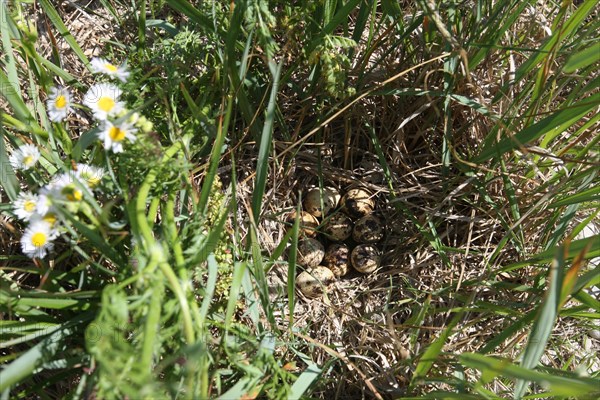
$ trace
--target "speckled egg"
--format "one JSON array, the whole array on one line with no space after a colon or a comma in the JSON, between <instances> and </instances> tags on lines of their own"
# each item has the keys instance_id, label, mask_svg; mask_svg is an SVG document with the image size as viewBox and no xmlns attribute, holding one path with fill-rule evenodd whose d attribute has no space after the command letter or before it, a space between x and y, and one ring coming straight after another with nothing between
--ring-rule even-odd
<instances>
[{"instance_id":1,"label":"speckled egg","mask_svg":"<svg viewBox=\"0 0 600 400\"><path fill-rule=\"evenodd\" d=\"M318 227L319 223L317 219L312 215L307 212L303 211L301 212L300 229L300 235L304 235L310 237L315 237L317 234L316 228ZM287 215L286 220L288 225L288 229L292 227L295 222L296 216L296 211L293 211Z\"/></svg>"},{"instance_id":2,"label":"speckled egg","mask_svg":"<svg viewBox=\"0 0 600 400\"><path fill-rule=\"evenodd\" d=\"M384 234L384 227L380 219L372 215L367 215L355 222L352 234L354 240L359 243L375 243L379 241L383 238Z\"/></svg>"},{"instance_id":3,"label":"speckled egg","mask_svg":"<svg viewBox=\"0 0 600 400\"><path fill-rule=\"evenodd\" d=\"M373 245L369 244L361 244L354 248L351 254L351 262L353 267L358 271L365 274L370 273L374 271L379 267L380 263L380 253L378 249Z\"/></svg>"},{"instance_id":4,"label":"speckled egg","mask_svg":"<svg viewBox=\"0 0 600 400\"><path fill-rule=\"evenodd\" d=\"M353 224L351 219L343 213L339 212L338 213L331 215L329 219L326 220L324 225L322 231L327 238L333 241L339 242L343 241L347 239L351 236L353 228Z\"/></svg>"},{"instance_id":5,"label":"speckled egg","mask_svg":"<svg viewBox=\"0 0 600 400\"><path fill-rule=\"evenodd\" d=\"M337 243L329 246L326 251L324 257L323 261L323 265L330 269L336 277L340 277L346 275L348 271L349 267L349 259L350 251L348 246L344 244Z\"/></svg>"},{"instance_id":6,"label":"speckled egg","mask_svg":"<svg viewBox=\"0 0 600 400\"><path fill-rule=\"evenodd\" d=\"M331 270L323 266L319 266L309 271L304 271L296 277L296 284L300 291L308 298L316 298L322 296L326 291L330 291L335 281L335 276Z\"/></svg>"},{"instance_id":7,"label":"speckled egg","mask_svg":"<svg viewBox=\"0 0 600 400\"><path fill-rule=\"evenodd\" d=\"M311 238L305 238L298 241L296 262L300 265L308 268L315 267L319 265L323 259L325 252L324 247L318 240Z\"/></svg>"},{"instance_id":8,"label":"speckled egg","mask_svg":"<svg viewBox=\"0 0 600 400\"><path fill-rule=\"evenodd\" d=\"M375 206L375 202L370 192L360 188L354 188L356 189L351 189L341 198L341 203L345 212L353 218L360 218L373 212Z\"/></svg>"},{"instance_id":9,"label":"speckled egg","mask_svg":"<svg viewBox=\"0 0 600 400\"><path fill-rule=\"evenodd\" d=\"M324 188L322 193L319 188L313 188L306 195L303 203L305 211L316 217L326 216L334 209L337 207L340 199L340 195L338 191L333 188ZM323 209L321 209L321 198L323 203Z\"/></svg>"}]
</instances>

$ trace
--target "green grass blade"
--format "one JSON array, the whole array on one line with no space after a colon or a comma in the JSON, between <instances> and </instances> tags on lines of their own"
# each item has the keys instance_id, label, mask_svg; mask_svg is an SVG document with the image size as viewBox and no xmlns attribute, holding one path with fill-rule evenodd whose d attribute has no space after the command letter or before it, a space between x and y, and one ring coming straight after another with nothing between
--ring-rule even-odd
<instances>
[{"instance_id":1,"label":"green grass blade","mask_svg":"<svg viewBox=\"0 0 600 400\"><path fill-rule=\"evenodd\" d=\"M204 327L204 325L209 309L211 303L215 292L218 275L218 267L219 267L214 254L211 253L207 258L207 262L208 266L207 270L208 272L208 277L206 283L204 287L204 294L199 313L198 317L200 326Z\"/></svg>"},{"instance_id":2,"label":"green grass blade","mask_svg":"<svg viewBox=\"0 0 600 400\"><path fill-rule=\"evenodd\" d=\"M269 62L273 80L273 84L266 112L265 120L261 137L256 170L256 181L252 197L252 210L255 221L259 220L262 204L263 196L265 191L269 160L269 155L272 143L273 125L277 95L279 88L279 79L283 63L276 64L275 62Z\"/></svg>"},{"instance_id":3,"label":"green grass blade","mask_svg":"<svg viewBox=\"0 0 600 400\"><path fill-rule=\"evenodd\" d=\"M514 365L508 360L499 359L474 353L465 353L459 356L459 360L463 365L480 370L484 376L491 376L502 375L507 377L535 382L543 386L548 388L548 392L544 393L544 397L549 398L553 396L573 398L575 396L590 396L585 398L593 398L592 394L600 394L597 380L590 378L580 378L571 373L569 376L562 376L534 371Z\"/></svg>"},{"instance_id":4,"label":"green grass blade","mask_svg":"<svg viewBox=\"0 0 600 400\"><path fill-rule=\"evenodd\" d=\"M338 27L343 23L347 21L350 14L362 0L350 0L341 7L333 16L329 21L325 21L326 23L321 32L322 36L333 34Z\"/></svg>"},{"instance_id":5,"label":"green grass blade","mask_svg":"<svg viewBox=\"0 0 600 400\"><path fill-rule=\"evenodd\" d=\"M182 13L187 16L193 21L208 32L213 32L215 31L213 23L209 18L196 8L189 2L185 0L166 0L166 3L172 8L177 11ZM219 34L223 34L223 31L219 30Z\"/></svg>"},{"instance_id":6,"label":"green grass blade","mask_svg":"<svg viewBox=\"0 0 600 400\"><path fill-rule=\"evenodd\" d=\"M596 43L572 55L564 66L563 71L567 73L572 73L578 69L582 69L587 67L599 61L599 53L598 44Z\"/></svg>"},{"instance_id":7,"label":"green grass blade","mask_svg":"<svg viewBox=\"0 0 600 400\"><path fill-rule=\"evenodd\" d=\"M420 358L413 375L410 385L412 387L418 383L418 381L426 377L441 353L444 345L454 330L455 327L462 317L463 313L459 311L453 318L442 332L439 337L430 344Z\"/></svg>"},{"instance_id":8,"label":"green grass blade","mask_svg":"<svg viewBox=\"0 0 600 400\"><path fill-rule=\"evenodd\" d=\"M45 363L51 361L58 352L64 351L64 340L75 333L78 326L93 319L94 313L89 312L80 315L73 319L63 324L60 329L43 339L33 347L28 350L15 360L9 364L4 366L0 374L0 393L30 376L34 371Z\"/></svg>"},{"instance_id":9,"label":"green grass blade","mask_svg":"<svg viewBox=\"0 0 600 400\"><path fill-rule=\"evenodd\" d=\"M296 217L292 229L291 244L289 249L288 262L287 290L288 300L289 322L290 329L293 327L295 302L295 287L296 271L297 249L301 212L302 208L301 207L302 202L299 201L296 211Z\"/></svg>"},{"instance_id":10,"label":"green grass blade","mask_svg":"<svg viewBox=\"0 0 600 400\"><path fill-rule=\"evenodd\" d=\"M107 242L101 235L76 219L71 214L65 213L64 215L75 228L79 232L88 240L93 244L95 248L101 251L104 256L119 266L124 267L127 263L120 253L115 250L111 244Z\"/></svg>"},{"instance_id":11,"label":"green grass blade","mask_svg":"<svg viewBox=\"0 0 600 400\"><path fill-rule=\"evenodd\" d=\"M19 192L19 183L15 173L10 163L5 144L6 144L5 138L6 134L4 127L0 124L0 183L11 201L15 201ZM4 113L0 109L0 114Z\"/></svg>"},{"instance_id":12,"label":"green grass blade","mask_svg":"<svg viewBox=\"0 0 600 400\"><path fill-rule=\"evenodd\" d=\"M48 17L71 48L85 66L89 68L89 60L75 39L71 34L68 29L65 25L57 11L48 0L40 0L40 4L43 9Z\"/></svg>"},{"instance_id":13,"label":"green grass blade","mask_svg":"<svg viewBox=\"0 0 600 400\"><path fill-rule=\"evenodd\" d=\"M242 280L247 269L247 263L244 261L240 262L236 262L234 265L233 275L229 293L224 325L226 330L229 330L233 315L235 311L238 306L238 299L242 285Z\"/></svg>"},{"instance_id":14,"label":"green grass blade","mask_svg":"<svg viewBox=\"0 0 600 400\"><path fill-rule=\"evenodd\" d=\"M25 122L31 124L35 124L36 128L41 129L34 120L33 116L20 95L20 91L15 89L8 76L0 69L0 88L4 88L0 93L10 105L15 115L20 122Z\"/></svg>"},{"instance_id":15,"label":"green grass blade","mask_svg":"<svg viewBox=\"0 0 600 400\"><path fill-rule=\"evenodd\" d=\"M479 156L475 157L472 161L476 163L481 163L490 159L495 156L504 154L512 150L518 149L540 137L556 130L564 130L576 123L578 123L583 116L597 108L600 101L600 94L594 94L587 99L567 108L558 111L536 123L525 128L513 136L503 138L497 143L486 143Z\"/></svg>"},{"instance_id":16,"label":"green grass blade","mask_svg":"<svg viewBox=\"0 0 600 400\"><path fill-rule=\"evenodd\" d=\"M575 257L580 253L589 245L591 250L585 255L585 259L591 259L600 256L600 235L595 235L584 239L577 240L572 242L567 250L566 259L570 259ZM536 255L526 260L513 263L501 268L502 271L508 271L524 267L530 265L547 263L553 260L558 248L551 248Z\"/></svg>"},{"instance_id":17,"label":"green grass blade","mask_svg":"<svg viewBox=\"0 0 600 400\"><path fill-rule=\"evenodd\" d=\"M559 246L556 250L555 257L550 270L549 285L545 298L534 321L528 340L524 350L520 366L528 371L535 368L544 352L555 322L561 303L561 289L563 286L565 263L565 250L564 246ZM521 399L527 388L528 381L521 379L517 381L514 392L514 399Z\"/></svg>"},{"instance_id":18,"label":"green grass blade","mask_svg":"<svg viewBox=\"0 0 600 400\"><path fill-rule=\"evenodd\" d=\"M523 329L533 321L536 315L536 310L532 310L524 316L518 320L508 327L504 329L497 335L492 339L486 343L486 344L480 351L481 354L485 354L491 352L498 346L505 342L508 338L513 337L521 330Z\"/></svg>"},{"instance_id":19,"label":"green grass blade","mask_svg":"<svg viewBox=\"0 0 600 400\"><path fill-rule=\"evenodd\" d=\"M0 36L2 41L3 55L3 65L7 72L7 78L5 83L0 86L2 93L8 92L22 99L20 91L19 82L20 82L17 69L11 41L14 36L10 33L15 31L16 29L14 22L10 17L10 13L6 2L2 1L0 3Z\"/></svg>"},{"instance_id":20,"label":"green grass blade","mask_svg":"<svg viewBox=\"0 0 600 400\"><path fill-rule=\"evenodd\" d=\"M578 204L586 202L600 202L600 186L597 186L572 195L566 196L558 200L553 202L548 205L549 208L553 208L560 207L573 204Z\"/></svg>"},{"instance_id":21,"label":"green grass blade","mask_svg":"<svg viewBox=\"0 0 600 400\"><path fill-rule=\"evenodd\" d=\"M296 381L292 386L288 395L288 400L300 400L305 393L307 393L310 387L316 379L318 379L322 372L322 371L315 363L311 363L300 375Z\"/></svg>"}]
</instances>

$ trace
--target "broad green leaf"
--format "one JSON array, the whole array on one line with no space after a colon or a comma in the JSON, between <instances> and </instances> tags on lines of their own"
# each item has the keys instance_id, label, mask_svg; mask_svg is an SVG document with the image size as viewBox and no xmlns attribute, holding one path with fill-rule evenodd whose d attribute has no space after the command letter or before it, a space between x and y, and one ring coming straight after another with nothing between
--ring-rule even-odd
<instances>
[{"instance_id":1,"label":"broad green leaf","mask_svg":"<svg viewBox=\"0 0 600 400\"><path fill-rule=\"evenodd\" d=\"M146 27L154 27L162 29L166 32L172 37L174 37L179 31L175 26L168 22L163 20L155 19L148 19L146 22Z\"/></svg>"},{"instance_id":2,"label":"broad green leaf","mask_svg":"<svg viewBox=\"0 0 600 400\"><path fill-rule=\"evenodd\" d=\"M315 363L311 363L300 375L296 381L292 386L287 398L290 400L300 400L308 391L313 382L319 378L322 372L322 371Z\"/></svg>"}]
</instances>

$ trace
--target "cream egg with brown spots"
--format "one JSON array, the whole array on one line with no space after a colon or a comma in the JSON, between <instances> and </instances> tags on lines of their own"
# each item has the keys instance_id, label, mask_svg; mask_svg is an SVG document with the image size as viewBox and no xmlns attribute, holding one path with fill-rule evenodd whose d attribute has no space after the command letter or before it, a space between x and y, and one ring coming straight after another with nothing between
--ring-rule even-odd
<instances>
[{"instance_id":1,"label":"cream egg with brown spots","mask_svg":"<svg viewBox=\"0 0 600 400\"><path fill-rule=\"evenodd\" d=\"M326 251L324 257L322 264L333 272L336 277L341 277L347 274L349 267L350 260L349 259L350 254L350 250L348 246L344 244L340 243L336 243L329 246Z\"/></svg>"},{"instance_id":2,"label":"cream egg with brown spots","mask_svg":"<svg viewBox=\"0 0 600 400\"><path fill-rule=\"evenodd\" d=\"M380 241L384 236L384 226L380 219L372 215L367 215L355 222L352 234L354 240L359 243L375 243Z\"/></svg>"},{"instance_id":3,"label":"cream egg with brown spots","mask_svg":"<svg viewBox=\"0 0 600 400\"><path fill-rule=\"evenodd\" d=\"M317 218L305 211L301 211L300 220L300 234L309 237L314 237L318 234L316 230L319 225ZM293 211L287 215L286 220L288 225L288 229L294 225L296 218L297 211Z\"/></svg>"},{"instance_id":4,"label":"cream egg with brown spots","mask_svg":"<svg viewBox=\"0 0 600 400\"><path fill-rule=\"evenodd\" d=\"M325 252L324 247L318 240L311 238L305 238L299 241L298 240L297 250L296 263L304 267L309 268L315 267L319 265L323 259Z\"/></svg>"},{"instance_id":5,"label":"cream egg with brown spots","mask_svg":"<svg viewBox=\"0 0 600 400\"><path fill-rule=\"evenodd\" d=\"M360 218L373 212L375 206L375 202L371 193L361 188L355 188L350 190L341 198L341 203L344 211L353 218Z\"/></svg>"},{"instance_id":6,"label":"cream egg with brown spots","mask_svg":"<svg viewBox=\"0 0 600 400\"><path fill-rule=\"evenodd\" d=\"M340 194L335 188L324 188L322 191L318 188L314 188L309 191L303 201L304 210L316 217L326 216L337 207L340 199Z\"/></svg>"},{"instance_id":7,"label":"cream egg with brown spots","mask_svg":"<svg viewBox=\"0 0 600 400\"><path fill-rule=\"evenodd\" d=\"M329 239L336 242L341 242L347 239L352 235L353 225L352 221L346 214L339 212L332 215L326 220L324 225L322 229L323 234Z\"/></svg>"},{"instance_id":8,"label":"cream egg with brown spots","mask_svg":"<svg viewBox=\"0 0 600 400\"><path fill-rule=\"evenodd\" d=\"M296 284L299 290L308 298L317 298L322 296L326 291L330 291L332 288L336 278L331 270L323 266L319 266L308 271L304 271L296 277Z\"/></svg>"},{"instance_id":9,"label":"cream egg with brown spots","mask_svg":"<svg viewBox=\"0 0 600 400\"><path fill-rule=\"evenodd\" d=\"M353 267L358 271L365 274L371 273L375 271L380 265L381 257L380 253L376 246L369 244L361 244L354 248L351 253L351 262Z\"/></svg>"}]
</instances>

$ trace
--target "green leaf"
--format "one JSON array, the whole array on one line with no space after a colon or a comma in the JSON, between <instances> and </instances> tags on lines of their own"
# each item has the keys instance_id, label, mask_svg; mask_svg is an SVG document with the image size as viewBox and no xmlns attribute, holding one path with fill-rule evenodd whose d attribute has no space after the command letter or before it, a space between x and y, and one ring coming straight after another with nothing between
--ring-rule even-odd
<instances>
[{"instance_id":1,"label":"green leaf","mask_svg":"<svg viewBox=\"0 0 600 400\"><path fill-rule=\"evenodd\" d=\"M44 364L52 360L57 353L65 350L65 339L77 332L77 326L93 319L94 313L88 312L76 317L65 323L56 331L43 339L37 344L28 350L8 365L4 365L0 373L0 393L14 385L21 382L29 376L37 369Z\"/></svg>"},{"instance_id":2,"label":"green leaf","mask_svg":"<svg viewBox=\"0 0 600 400\"><path fill-rule=\"evenodd\" d=\"M214 32L215 30L213 23L209 18L204 15L201 11L196 8L189 2L185 0L167 0L167 4L175 10L182 13L190 18L194 22L196 23L208 32ZM219 34L223 35L224 30L218 29Z\"/></svg>"},{"instance_id":3,"label":"green leaf","mask_svg":"<svg viewBox=\"0 0 600 400\"><path fill-rule=\"evenodd\" d=\"M590 247L590 251L585 255L585 259L591 259L600 256L600 234L583 239L577 240L572 242L567 250L566 259L570 259L575 257L591 242ZM555 247L542 252L526 260L510 264L500 269L503 271L508 271L535 264L540 264L547 263L553 260L555 254L558 248Z\"/></svg>"},{"instance_id":4,"label":"green leaf","mask_svg":"<svg viewBox=\"0 0 600 400\"><path fill-rule=\"evenodd\" d=\"M572 55L567 62L563 68L564 72L571 73L578 69L582 69L596 63L600 60L600 49L597 43L594 44Z\"/></svg>"},{"instance_id":5,"label":"green leaf","mask_svg":"<svg viewBox=\"0 0 600 400\"><path fill-rule=\"evenodd\" d=\"M284 63L277 64L271 61L269 64L273 79L273 84L266 112L265 120L262 133L261 138L256 171L256 181L252 197L252 210L254 219L258 221L261 210L263 196L265 192L266 183L269 161L269 155L272 143L273 125L275 113L277 95L279 88L279 77Z\"/></svg>"},{"instance_id":6,"label":"green leaf","mask_svg":"<svg viewBox=\"0 0 600 400\"><path fill-rule=\"evenodd\" d=\"M321 375L322 371L316 364L310 363L307 368L303 371L291 388L287 398L290 400L300 400L304 394L306 394L313 382Z\"/></svg>"},{"instance_id":7,"label":"green leaf","mask_svg":"<svg viewBox=\"0 0 600 400\"><path fill-rule=\"evenodd\" d=\"M19 192L19 183L11 164L6 149L5 142L6 144L5 138L6 132L3 126L0 124L0 183L11 201L16 200ZM0 114L2 114L1 109Z\"/></svg>"},{"instance_id":8,"label":"green leaf","mask_svg":"<svg viewBox=\"0 0 600 400\"><path fill-rule=\"evenodd\" d=\"M525 128L513 136L504 137L497 143L487 143L479 155L472 160L475 163L481 163L495 156L500 156L508 152L522 147L546 134L551 133L556 130L565 130L574 124L579 122L582 117L597 108L600 98L600 93L593 95L577 104L563 109L556 112L536 123Z\"/></svg>"},{"instance_id":9,"label":"green leaf","mask_svg":"<svg viewBox=\"0 0 600 400\"><path fill-rule=\"evenodd\" d=\"M478 369L484 373L488 373L494 375L500 375L514 379L520 379L535 382L544 387L549 391L544 394L548 398L554 396L572 398L578 396L589 396L595 394L600 394L597 380L590 378L580 378L573 375L561 376L558 374L549 374L531 370L517 366L507 360L482 355L474 353L464 353L458 357L460 362L467 367Z\"/></svg>"},{"instance_id":10,"label":"green leaf","mask_svg":"<svg viewBox=\"0 0 600 400\"><path fill-rule=\"evenodd\" d=\"M544 300L539 308L524 350L521 362L521 367L527 370L535 368L544 352L555 322L561 303L561 289L563 286L566 250L564 245L556 248L554 260L550 269L549 286ZM514 399L520 399L526 390L528 381L519 379L516 384L514 394Z\"/></svg>"},{"instance_id":11,"label":"green leaf","mask_svg":"<svg viewBox=\"0 0 600 400\"><path fill-rule=\"evenodd\" d=\"M146 21L146 27L154 27L162 29L166 32L172 37L173 37L179 33L179 31L175 26L168 22L163 20L155 19L150 19Z\"/></svg>"},{"instance_id":12,"label":"green leaf","mask_svg":"<svg viewBox=\"0 0 600 400\"><path fill-rule=\"evenodd\" d=\"M88 67L90 62L75 39L71 34L67 27L66 27L59 14L56 10L48 0L40 0L41 6L44 10L46 15L51 21L58 30L60 34L65 40L69 45L73 51L78 57L82 63Z\"/></svg>"},{"instance_id":13,"label":"green leaf","mask_svg":"<svg viewBox=\"0 0 600 400\"><path fill-rule=\"evenodd\" d=\"M547 208L554 208L573 204L577 204L587 202L600 202L600 186L596 186L584 191L567 196L549 204Z\"/></svg>"},{"instance_id":14,"label":"green leaf","mask_svg":"<svg viewBox=\"0 0 600 400\"><path fill-rule=\"evenodd\" d=\"M441 353L444 345L463 315L463 312L458 312L453 318L447 327L442 332L439 337L430 344L420 358L412 378L410 386L413 387L418 381L426 376Z\"/></svg>"}]
</instances>

